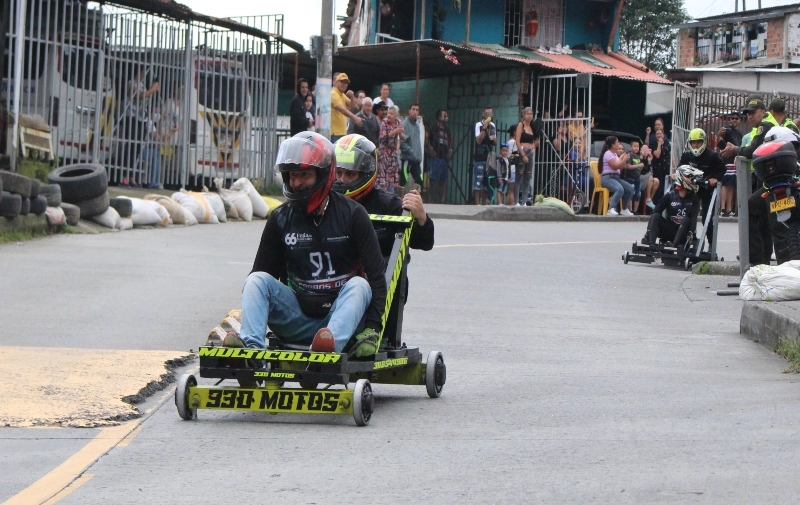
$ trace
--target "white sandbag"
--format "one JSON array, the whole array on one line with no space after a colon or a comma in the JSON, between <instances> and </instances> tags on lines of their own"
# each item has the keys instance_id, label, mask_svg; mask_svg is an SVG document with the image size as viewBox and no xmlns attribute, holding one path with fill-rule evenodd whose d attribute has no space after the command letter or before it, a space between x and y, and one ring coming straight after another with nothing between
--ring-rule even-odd
<instances>
[{"instance_id":1,"label":"white sandbag","mask_svg":"<svg viewBox=\"0 0 800 505\"><path fill-rule=\"evenodd\" d=\"M225 208L226 215L228 219L240 219L238 212L237 207L230 202L221 197ZM248 201L249 203L249 198Z\"/></svg>"},{"instance_id":2,"label":"white sandbag","mask_svg":"<svg viewBox=\"0 0 800 505\"><path fill-rule=\"evenodd\" d=\"M178 202L167 196L156 194L148 194L143 198L146 200L155 202L165 208L169 215L172 224L181 225L186 225L185 215L182 207Z\"/></svg>"},{"instance_id":3,"label":"white sandbag","mask_svg":"<svg viewBox=\"0 0 800 505\"><path fill-rule=\"evenodd\" d=\"M219 222L223 223L227 222L227 216L225 210L224 204L219 194L207 192L202 193L202 194L214 211L217 218Z\"/></svg>"},{"instance_id":4,"label":"white sandbag","mask_svg":"<svg viewBox=\"0 0 800 505\"><path fill-rule=\"evenodd\" d=\"M800 299L800 261L791 261L778 266L756 265L751 267L745 274L740 283L739 294L741 299L749 301L783 301Z\"/></svg>"},{"instance_id":5,"label":"white sandbag","mask_svg":"<svg viewBox=\"0 0 800 505\"><path fill-rule=\"evenodd\" d=\"M184 216L186 226L190 226L197 225L198 223L197 218L192 214L190 210L182 206L179 208L183 210Z\"/></svg>"},{"instance_id":6,"label":"white sandbag","mask_svg":"<svg viewBox=\"0 0 800 505\"><path fill-rule=\"evenodd\" d=\"M129 198L132 202L132 214L131 218L133 222L134 226L166 226L169 222L169 214L164 207L153 201L123 196L117 198Z\"/></svg>"},{"instance_id":7,"label":"white sandbag","mask_svg":"<svg viewBox=\"0 0 800 505\"><path fill-rule=\"evenodd\" d=\"M107 228L116 229L119 227L120 217L118 211L112 207L109 207L106 211L99 215L89 218L94 222L103 226Z\"/></svg>"},{"instance_id":8,"label":"white sandbag","mask_svg":"<svg viewBox=\"0 0 800 505\"><path fill-rule=\"evenodd\" d=\"M241 178L232 184L231 189L234 190L244 191L251 201L253 209L253 215L262 218L266 218L269 212L269 207L263 200L261 196L253 186L249 179L245 178Z\"/></svg>"},{"instance_id":9,"label":"white sandbag","mask_svg":"<svg viewBox=\"0 0 800 505\"><path fill-rule=\"evenodd\" d=\"M133 223L132 218L120 218L120 220L118 228L120 230L129 230L133 228Z\"/></svg>"},{"instance_id":10,"label":"white sandbag","mask_svg":"<svg viewBox=\"0 0 800 505\"><path fill-rule=\"evenodd\" d=\"M240 190L232 190L220 189L219 192L222 198L231 204L231 206L236 208L239 218L249 222L252 220L253 214L253 206L251 200L245 192Z\"/></svg>"},{"instance_id":11,"label":"white sandbag","mask_svg":"<svg viewBox=\"0 0 800 505\"><path fill-rule=\"evenodd\" d=\"M199 223L205 223L218 224L219 222L214 210L210 205L206 198L201 193L193 192L185 192L183 191L172 194L172 198L180 203L184 207L188 209L196 218Z\"/></svg>"},{"instance_id":12,"label":"white sandbag","mask_svg":"<svg viewBox=\"0 0 800 505\"><path fill-rule=\"evenodd\" d=\"M66 217L64 212L61 207L52 207L48 206L46 209L45 214L47 220L50 225L66 225Z\"/></svg>"}]
</instances>

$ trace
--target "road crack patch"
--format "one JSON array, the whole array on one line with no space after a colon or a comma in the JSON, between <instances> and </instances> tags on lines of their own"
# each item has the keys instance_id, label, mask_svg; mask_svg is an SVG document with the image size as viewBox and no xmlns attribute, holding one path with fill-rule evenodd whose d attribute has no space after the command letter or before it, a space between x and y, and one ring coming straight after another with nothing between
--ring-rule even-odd
<instances>
[{"instance_id":1,"label":"road crack patch","mask_svg":"<svg viewBox=\"0 0 800 505\"><path fill-rule=\"evenodd\" d=\"M144 351L14 347L0 347L0 426L19 427L43 426L56 427L91 427L114 426L142 415L135 405L142 403L146 398L166 388L176 380L174 370L191 363L197 356L173 351Z\"/></svg>"}]
</instances>

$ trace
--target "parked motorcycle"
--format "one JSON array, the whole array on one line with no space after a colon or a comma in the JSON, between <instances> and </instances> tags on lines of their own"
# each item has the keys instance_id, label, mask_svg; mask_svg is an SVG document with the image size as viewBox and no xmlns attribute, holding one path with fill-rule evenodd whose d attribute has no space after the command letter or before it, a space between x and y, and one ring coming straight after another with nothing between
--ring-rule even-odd
<instances>
[{"instance_id":1,"label":"parked motorcycle","mask_svg":"<svg viewBox=\"0 0 800 505\"><path fill-rule=\"evenodd\" d=\"M800 164L798 164L798 151L800 151L800 135L785 127L772 127L765 137L765 142L753 152L753 167L757 176L767 190L762 197L769 201L769 212L776 214L778 222L788 227L790 231L788 243L790 260L800 260L800 191Z\"/></svg>"}]
</instances>

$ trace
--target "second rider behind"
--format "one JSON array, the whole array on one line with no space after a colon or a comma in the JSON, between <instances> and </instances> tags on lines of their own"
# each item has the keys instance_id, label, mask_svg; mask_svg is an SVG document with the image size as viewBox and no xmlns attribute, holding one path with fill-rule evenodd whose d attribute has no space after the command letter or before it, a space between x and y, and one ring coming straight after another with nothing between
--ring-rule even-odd
<instances>
[{"instance_id":1,"label":"second rider behind","mask_svg":"<svg viewBox=\"0 0 800 505\"><path fill-rule=\"evenodd\" d=\"M371 214L388 215L402 215L403 208L409 210L414 217L417 223L412 230L409 245L411 249L431 250L434 244L434 224L425 212L421 197L416 190L412 190L401 199L395 195L375 188L377 161L377 149L373 143L361 135L353 134L340 139L335 143L336 163L336 180L333 184L333 190L357 201ZM394 238L394 227L387 226L379 222L373 222L384 260L390 256Z\"/></svg>"}]
</instances>

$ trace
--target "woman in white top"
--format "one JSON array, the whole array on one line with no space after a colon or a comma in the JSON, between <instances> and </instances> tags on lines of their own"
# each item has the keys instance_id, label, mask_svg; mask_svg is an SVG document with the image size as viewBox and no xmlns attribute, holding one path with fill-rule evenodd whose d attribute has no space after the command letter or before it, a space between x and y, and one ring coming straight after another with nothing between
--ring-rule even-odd
<instances>
[{"instance_id":1,"label":"woman in white top","mask_svg":"<svg viewBox=\"0 0 800 505\"><path fill-rule=\"evenodd\" d=\"M389 99L390 88L390 84L384 82L381 86L380 96L375 98L373 101L373 106L379 103L384 103L390 108L394 106L394 103L390 97Z\"/></svg>"}]
</instances>

